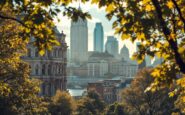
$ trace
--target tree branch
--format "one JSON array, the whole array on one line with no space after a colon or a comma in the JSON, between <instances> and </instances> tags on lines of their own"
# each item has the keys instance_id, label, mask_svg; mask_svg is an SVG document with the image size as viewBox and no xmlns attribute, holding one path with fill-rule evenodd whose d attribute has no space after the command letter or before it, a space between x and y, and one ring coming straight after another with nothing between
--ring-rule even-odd
<instances>
[{"instance_id":1,"label":"tree branch","mask_svg":"<svg viewBox=\"0 0 185 115\"><path fill-rule=\"evenodd\" d=\"M178 13L181 20L184 24L184 31L185 29L185 19L182 15L182 13L178 5L175 0L172 0L172 1L175 6L175 8L176 8Z\"/></svg>"},{"instance_id":2,"label":"tree branch","mask_svg":"<svg viewBox=\"0 0 185 115\"><path fill-rule=\"evenodd\" d=\"M5 19L9 19L15 21L19 23L23 26L27 28L28 28L27 25L26 25L20 20L16 18L2 15L3 14L0 14L0 18Z\"/></svg>"},{"instance_id":3,"label":"tree branch","mask_svg":"<svg viewBox=\"0 0 185 115\"><path fill-rule=\"evenodd\" d=\"M185 73L185 64L182 58L181 57L181 56L178 51L178 47L177 42L172 39L168 39L168 37L169 37L171 33L169 27L168 29L167 25L162 16L162 12L161 9L162 11L160 4L159 6L159 1L157 0L152 0L152 2L156 10L160 23L160 24L162 28L162 30L170 45L172 50L173 50L175 57L176 62L179 67L181 72L184 73Z\"/></svg>"}]
</instances>

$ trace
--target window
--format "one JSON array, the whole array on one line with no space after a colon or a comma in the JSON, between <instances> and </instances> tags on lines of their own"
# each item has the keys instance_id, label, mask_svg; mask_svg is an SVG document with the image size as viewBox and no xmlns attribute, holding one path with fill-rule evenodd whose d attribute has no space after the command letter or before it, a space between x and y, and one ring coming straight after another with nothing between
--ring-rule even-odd
<instances>
[{"instance_id":1,"label":"window","mask_svg":"<svg viewBox=\"0 0 185 115\"><path fill-rule=\"evenodd\" d=\"M39 73L39 69L38 65L36 65L35 70L35 74L38 75Z\"/></svg>"},{"instance_id":2,"label":"window","mask_svg":"<svg viewBox=\"0 0 185 115\"><path fill-rule=\"evenodd\" d=\"M35 57L38 57L39 56L38 51L38 49L35 49Z\"/></svg>"},{"instance_id":3,"label":"window","mask_svg":"<svg viewBox=\"0 0 185 115\"><path fill-rule=\"evenodd\" d=\"M27 56L30 57L31 57L31 49L29 48L28 47L27 54L28 52Z\"/></svg>"},{"instance_id":4,"label":"window","mask_svg":"<svg viewBox=\"0 0 185 115\"><path fill-rule=\"evenodd\" d=\"M46 73L45 68L46 70L46 65L44 63L42 66L42 75L45 75Z\"/></svg>"},{"instance_id":5,"label":"window","mask_svg":"<svg viewBox=\"0 0 185 115\"><path fill-rule=\"evenodd\" d=\"M52 56L52 52L50 51L48 51L48 57L51 58Z\"/></svg>"},{"instance_id":6,"label":"window","mask_svg":"<svg viewBox=\"0 0 185 115\"><path fill-rule=\"evenodd\" d=\"M51 75L52 67L50 63L48 66L48 75Z\"/></svg>"}]
</instances>

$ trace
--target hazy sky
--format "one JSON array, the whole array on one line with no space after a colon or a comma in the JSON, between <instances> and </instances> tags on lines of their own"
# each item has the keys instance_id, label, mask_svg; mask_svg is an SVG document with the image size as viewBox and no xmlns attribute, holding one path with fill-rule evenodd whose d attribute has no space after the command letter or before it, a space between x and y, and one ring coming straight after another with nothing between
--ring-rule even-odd
<instances>
[{"instance_id":1,"label":"hazy sky","mask_svg":"<svg viewBox=\"0 0 185 115\"><path fill-rule=\"evenodd\" d=\"M112 22L114 21L108 21L105 16L106 15L105 10L104 8L99 9L97 5L91 5L89 1L88 3L84 4L80 3L80 6L82 10L86 12L86 11L90 13L92 17L92 19L90 20L88 20L88 49L89 51L93 51L93 32L95 27L95 23L97 22L101 22L104 30L104 43L106 42L107 38L107 36L114 36L118 39L119 43L119 49L121 49L122 48L124 44L129 48L130 56L135 50L135 45L134 45L129 41L125 41L121 40L120 36L116 35L114 35L114 30L112 28ZM62 21L58 22L55 20L55 22L59 30L64 32L66 35L66 41L69 47L70 47L70 26L71 20L69 18L65 17L64 18L61 12L59 15L58 15L61 20ZM76 2L69 5L78 8L79 6L79 2Z\"/></svg>"}]
</instances>

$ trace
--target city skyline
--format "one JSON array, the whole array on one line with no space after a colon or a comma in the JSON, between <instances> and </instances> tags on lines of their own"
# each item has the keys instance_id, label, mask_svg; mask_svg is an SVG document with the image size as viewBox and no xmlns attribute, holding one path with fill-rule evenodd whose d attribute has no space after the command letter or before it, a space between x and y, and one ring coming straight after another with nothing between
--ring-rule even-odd
<instances>
[{"instance_id":1,"label":"city skyline","mask_svg":"<svg viewBox=\"0 0 185 115\"><path fill-rule=\"evenodd\" d=\"M136 51L135 48L136 48L134 43L133 45L130 41L127 40L123 41L119 35L114 35L114 29L112 29L112 25L113 21L112 19L110 22L106 19L105 14L105 9L103 8L99 9L97 5L91 5L89 2L85 4L80 3L80 6L83 11L86 12L88 11L91 14L92 18L90 21L88 18L88 51L94 51L94 38L93 36L95 25L97 22L101 22L104 29L104 47L107 40L107 36L113 36L117 38L119 46L119 53L124 44L128 47L130 56ZM69 47L70 47L70 24L71 20L69 18L65 17L61 14L61 13L57 16L62 20L59 22L58 23L56 19L55 22L57 26L60 31L64 31L66 34L66 41ZM75 2L71 4L70 5L70 6L78 8L79 6L79 2Z\"/></svg>"}]
</instances>

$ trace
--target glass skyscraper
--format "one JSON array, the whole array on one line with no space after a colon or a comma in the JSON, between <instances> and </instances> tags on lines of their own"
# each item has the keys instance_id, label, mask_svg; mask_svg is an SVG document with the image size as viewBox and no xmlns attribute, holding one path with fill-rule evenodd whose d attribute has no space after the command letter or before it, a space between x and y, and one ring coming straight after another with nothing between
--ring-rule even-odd
<instances>
[{"instance_id":1,"label":"glass skyscraper","mask_svg":"<svg viewBox=\"0 0 185 115\"><path fill-rule=\"evenodd\" d=\"M96 23L94 31L94 51L101 52L103 52L104 40L104 33L102 23Z\"/></svg>"}]
</instances>

